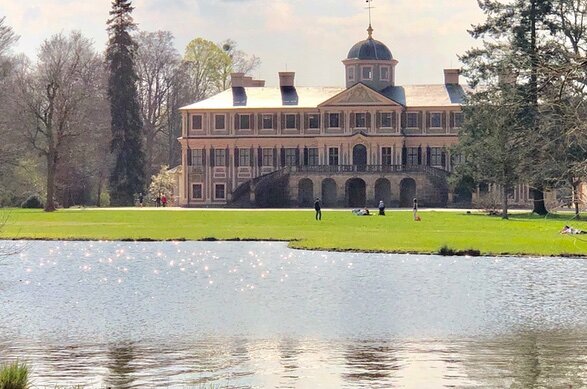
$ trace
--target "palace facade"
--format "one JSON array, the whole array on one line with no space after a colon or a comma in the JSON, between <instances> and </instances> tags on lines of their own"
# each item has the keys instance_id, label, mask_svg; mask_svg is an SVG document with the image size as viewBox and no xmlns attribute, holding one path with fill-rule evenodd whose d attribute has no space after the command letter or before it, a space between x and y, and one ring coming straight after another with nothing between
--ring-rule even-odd
<instances>
[{"instance_id":1,"label":"palace facade","mask_svg":"<svg viewBox=\"0 0 587 389\"><path fill-rule=\"evenodd\" d=\"M296 86L294 72L279 72L279 87L265 87L265 83L239 73L232 73L232 88L210 98L182 108L183 130L180 140L182 147L182 165L179 189L179 205L189 207L214 206L311 206L314 198L320 198L326 207L351 207L374 206L382 199L387 206L409 207L416 196L422 206L446 206L463 199L449 191L446 178L458 160L450 154L450 147L458 142L458 132L463 120L461 109L465 92L459 81L459 69L444 69L444 83L433 85L396 85L396 67L398 63L387 46L371 37L373 29L368 28L368 38L355 44L342 62L345 68L346 88ZM528 200L526 191L513 194L521 200Z\"/></svg>"}]
</instances>

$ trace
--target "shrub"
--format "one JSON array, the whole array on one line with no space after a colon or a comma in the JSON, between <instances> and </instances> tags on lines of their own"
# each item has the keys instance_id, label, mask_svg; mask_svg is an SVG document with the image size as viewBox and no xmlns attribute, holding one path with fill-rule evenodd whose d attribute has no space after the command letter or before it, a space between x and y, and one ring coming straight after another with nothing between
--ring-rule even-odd
<instances>
[{"instance_id":1,"label":"shrub","mask_svg":"<svg viewBox=\"0 0 587 389\"><path fill-rule=\"evenodd\" d=\"M17 361L12 363L0 366L0 389L26 389L30 387L29 382L29 369L27 365L23 363Z\"/></svg>"},{"instance_id":2,"label":"shrub","mask_svg":"<svg viewBox=\"0 0 587 389\"><path fill-rule=\"evenodd\" d=\"M33 208L37 209L39 208L43 208L43 203L39 195L37 194L33 194L28 197L21 205L22 208Z\"/></svg>"}]
</instances>

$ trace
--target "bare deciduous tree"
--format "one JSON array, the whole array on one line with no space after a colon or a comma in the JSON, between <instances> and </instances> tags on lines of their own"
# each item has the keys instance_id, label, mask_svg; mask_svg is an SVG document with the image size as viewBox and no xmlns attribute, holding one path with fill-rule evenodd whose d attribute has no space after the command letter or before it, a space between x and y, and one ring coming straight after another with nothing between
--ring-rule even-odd
<instances>
[{"instance_id":1,"label":"bare deciduous tree","mask_svg":"<svg viewBox=\"0 0 587 389\"><path fill-rule=\"evenodd\" d=\"M86 131L92 131L90 116L95 105L95 99L100 97L104 88L97 80L96 74L102 71L102 61L93 48L91 41L85 38L78 32L73 32L68 36L57 34L44 41L39 50L37 63L32 65L23 61L21 65L15 72L15 87L13 91L13 115L11 127L18 134L22 134L26 141L46 159L47 195L45 211L55 211L55 190L57 169L65 147Z\"/></svg>"}]
</instances>

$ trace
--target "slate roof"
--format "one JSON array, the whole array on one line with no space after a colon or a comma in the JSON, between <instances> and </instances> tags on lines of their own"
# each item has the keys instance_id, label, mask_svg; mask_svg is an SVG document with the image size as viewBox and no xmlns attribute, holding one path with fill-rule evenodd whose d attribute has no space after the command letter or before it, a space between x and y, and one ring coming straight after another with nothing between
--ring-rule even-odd
<instances>
[{"instance_id":1,"label":"slate roof","mask_svg":"<svg viewBox=\"0 0 587 389\"><path fill-rule=\"evenodd\" d=\"M268 109L287 108L315 108L327 100L346 90L345 88L327 87L299 87L284 89L277 87L247 87L239 89L237 94L233 96L233 91L229 89L207 99L181 108L183 110L209 110L213 109L232 110L242 110L243 108L258 109L264 108ZM437 84L433 85L410 85L389 87L378 93L408 108L425 107L436 107L458 106L464 103L465 91L461 85L454 85Z\"/></svg>"},{"instance_id":2,"label":"slate roof","mask_svg":"<svg viewBox=\"0 0 587 389\"><path fill-rule=\"evenodd\" d=\"M392 54L388 47L383 43L372 38L367 39L357 43L351 48L347 56L347 59L370 60L388 60L388 61L393 59Z\"/></svg>"}]
</instances>

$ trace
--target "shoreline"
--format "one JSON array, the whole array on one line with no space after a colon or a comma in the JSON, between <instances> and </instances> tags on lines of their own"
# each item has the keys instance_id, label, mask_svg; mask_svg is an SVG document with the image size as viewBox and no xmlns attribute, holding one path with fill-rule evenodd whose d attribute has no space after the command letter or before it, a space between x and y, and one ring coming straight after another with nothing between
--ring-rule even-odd
<instances>
[{"instance_id":1,"label":"shoreline","mask_svg":"<svg viewBox=\"0 0 587 389\"><path fill-rule=\"evenodd\" d=\"M93 238L70 238L66 239L39 237L37 238L0 238L0 240L15 242L41 241L52 242L58 241L69 242L120 242L139 243L178 242L265 242L269 243L274 242L287 243L287 247L294 250L321 252L369 254L386 254L409 255L432 255L448 257L463 257L467 258L480 257L500 257L523 258L566 258L587 259L587 254L573 254L569 253L549 254L513 253L501 252L503 253L487 253L473 248L462 250L455 250L451 253L446 253L427 251L403 250L363 249L328 247L300 247L292 246L292 242L300 242L300 239L268 239L246 238L232 238L224 239L212 237L205 237L201 239L174 238L168 239L144 238L101 239Z\"/></svg>"}]
</instances>

